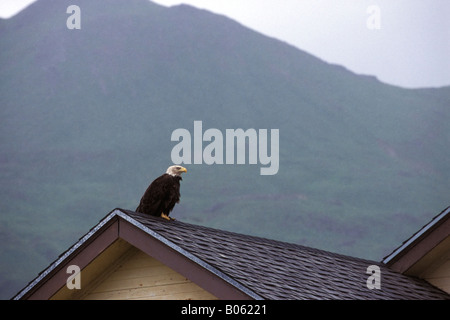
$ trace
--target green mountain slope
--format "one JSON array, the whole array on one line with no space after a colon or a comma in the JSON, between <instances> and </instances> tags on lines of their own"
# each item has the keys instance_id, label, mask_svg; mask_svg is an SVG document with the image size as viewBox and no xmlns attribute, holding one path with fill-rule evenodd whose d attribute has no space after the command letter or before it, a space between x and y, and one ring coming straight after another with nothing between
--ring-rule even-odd
<instances>
[{"instance_id":1,"label":"green mountain slope","mask_svg":"<svg viewBox=\"0 0 450 320\"><path fill-rule=\"evenodd\" d=\"M187 6L165 8L144 0L76 1L81 10L81 30L68 30L66 9L73 1L39 0L17 16L0 22L0 158L1 250L0 281L2 297L10 297L114 207L134 209L149 183L171 164L172 132L181 127L193 133L194 120L202 121L203 129L216 128L225 135L226 129L279 129L279 172L272 176L260 176L260 165L220 165L190 164L181 186L182 200L172 215L183 221L301 244L360 257L379 260L447 205L450 176L449 150L450 88L407 90L383 84L372 77L356 75L342 67L329 64L287 44L254 32L227 18Z\"/></svg>"}]
</instances>

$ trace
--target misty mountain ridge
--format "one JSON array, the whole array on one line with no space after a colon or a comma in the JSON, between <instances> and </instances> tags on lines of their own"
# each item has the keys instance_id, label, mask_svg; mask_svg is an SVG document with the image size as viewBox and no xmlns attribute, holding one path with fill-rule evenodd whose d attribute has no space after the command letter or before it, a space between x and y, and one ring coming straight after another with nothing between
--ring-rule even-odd
<instances>
[{"instance_id":1,"label":"misty mountain ridge","mask_svg":"<svg viewBox=\"0 0 450 320\"><path fill-rule=\"evenodd\" d=\"M0 21L0 59L2 71L0 86L0 146L2 223L1 284L3 296L10 296L24 285L113 208L135 209L148 184L172 163L171 152L176 143L170 139L173 131L182 127L194 134L194 121L202 121L204 130L214 127L224 133L228 129L279 129L279 171L273 176L260 176L260 165L188 165L181 186L181 200L171 215L182 221L290 242L354 256L379 260L412 234L448 205L450 134L446 128L450 118L450 87L434 89L404 89L382 83L374 77L357 75L343 67L327 63L284 42L259 34L226 17L184 5L167 8L144 0L75 1L39 0L11 19ZM69 30L66 25L68 5L78 5L81 10L81 30Z\"/></svg>"}]
</instances>

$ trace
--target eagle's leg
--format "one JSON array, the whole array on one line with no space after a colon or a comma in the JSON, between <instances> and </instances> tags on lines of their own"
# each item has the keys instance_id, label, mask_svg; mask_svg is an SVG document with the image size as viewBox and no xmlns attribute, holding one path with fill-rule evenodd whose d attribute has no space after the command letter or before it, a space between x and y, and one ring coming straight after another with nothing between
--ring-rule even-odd
<instances>
[{"instance_id":1,"label":"eagle's leg","mask_svg":"<svg viewBox=\"0 0 450 320\"><path fill-rule=\"evenodd\" d=\"M163 211L161 214L161 218L165 219L169 221L172 219L168 217L170 216L167 216Z\"/></svg>"},{"instance_id":2,"label":"eagle's leg","mask_svg":"<svg viewBox=\"0 0 450 320\"><path fill-rule=\"evenodd\" d=\"M168 216L162 212L161 215L162 218L167 220L169 221L173 221L177 219Z\"/></svg>"}]
</instances>

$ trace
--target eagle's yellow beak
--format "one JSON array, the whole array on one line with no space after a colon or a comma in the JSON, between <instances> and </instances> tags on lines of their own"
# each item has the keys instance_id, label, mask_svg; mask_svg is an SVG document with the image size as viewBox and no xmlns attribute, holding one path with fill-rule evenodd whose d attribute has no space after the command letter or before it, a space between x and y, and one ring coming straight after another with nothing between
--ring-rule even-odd
<instances>
[{"instance_id":1,"label":"eagle's yellow beak","mask_svg":"<svg viewBox=\"0 0 450 320\"><path fill-rule=\"evenodd\" d=\"M183 172L187 173L187 169L183 167L182 166L179 170L179 172Z\"/></svg>"}]
</instances>

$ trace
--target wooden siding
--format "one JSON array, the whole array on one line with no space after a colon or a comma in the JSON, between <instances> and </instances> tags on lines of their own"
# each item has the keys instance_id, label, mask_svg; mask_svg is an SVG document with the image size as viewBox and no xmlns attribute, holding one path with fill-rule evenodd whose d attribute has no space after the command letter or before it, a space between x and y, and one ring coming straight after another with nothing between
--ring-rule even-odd
<instances>
[{"instance_id":1,"label":"wooden siding","mask_svg":"<svg viewBox=\"0 0 450 320\"><path fill-rule=\"evenodd\" d=\"M119 262L112 272L94 287L89 289L82 298L87 300L126 299L152 300L165 299L215 299L217 298L180 274L139 250L132 246L127 253L127 258Z\"/></svg>"},{"instance_id":2,"label":"wooden siding","mask_svg":"<svg viewBox=\"0 0 450 320\"><path fill-rule=\"evenodd\" d=\"M421 276L423 278L433 285L450 294L450 237L447 237L447 239L441 242L432 252L434 259L430 259L428 268L424 269L424 270Z\"/></svg>"},{"instance_id":3,"label":"wooden siding","mask_svg":"<svg viewBox=\"0 0 450 320\"><path fill-rule=\"evenodd\" d=\"M450 294L450 237L448 237L423 257L412 267L407 272L408 275L412 275L424 279L433 285Z\"/></svg>"},{"instance_id":4,"label":"wooden siding","mask_svg":"<svg viewBox=\"0 0 450 320\"><path fill-rule=\"evenodd\" d=\"M117 239L86 266L82 269L80 274L81 282L81 289L79 290L75 289L69 290L65 284L49 299L54 300L80 300L84 295L101 282L120 265L121 262L127 259L130 254L133 254L133 247L127 242L121 239ZM71 275L64 271L66 279Z\"/></svg>"},{"instance_id":5,"label":"wooden siding","mask_svg":"<svg viewBox=\"0 0 450 320\"><path fill-rule=\"evenodd\" d=\"M450 294L450 259L446 259L448 260L445 262L430 274L426 275L425 280L444 291Z\"/></svg>"}]
</instances>

